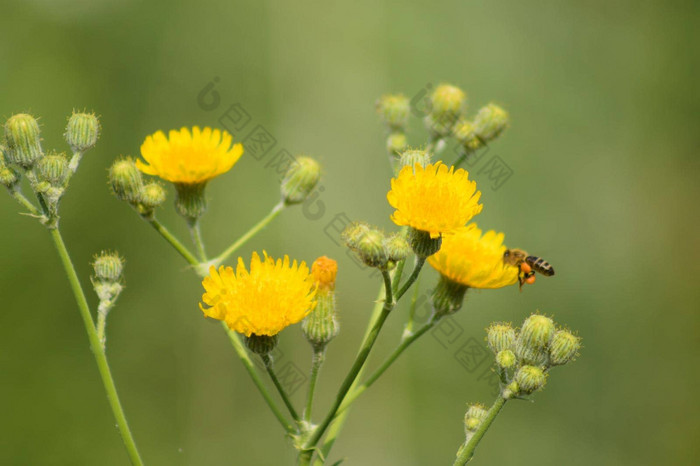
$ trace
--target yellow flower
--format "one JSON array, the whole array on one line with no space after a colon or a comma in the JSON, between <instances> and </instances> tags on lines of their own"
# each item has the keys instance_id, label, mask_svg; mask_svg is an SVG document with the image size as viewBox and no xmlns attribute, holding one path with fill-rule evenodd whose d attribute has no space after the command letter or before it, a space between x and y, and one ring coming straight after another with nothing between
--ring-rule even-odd
<instances>
[{"instance_id":1,"label":"yellow flower","mask_svg":"<svg viewBox=\"0 0 700 466\"><path fill-rule=\"evenodd\" d=\"M436 238L445 233L450 233L462 227L475 215L481 212L483 206L478 203L481 193L476 190L476 183L468 179L468 172L462 169L454 170L454 167L448 167L440 162L423 167L418 164L412 167L407 166L402 169L397 177L391 180L391 189L387 195L388 202L396 209L391 218L394 223L400 226L408 225L416 229L430 233L431 238Z\"/></svg>"},{"instance_id":2,"label":"yellow flower","mask_svg":"<svg viewBox=\"0 0 700 466\"><path fill-rule=\"evenodd\" d=\"M184 127L179 131L175 130L170 131L167 138L161 130L147 137L141 147L141 153L146 163L137 160L137 167L145 174L157 176L170 182L184 184L200 184L226 172L236 163L243 153L243 148L241 144L235 144L231 147L232 137L228 132L206 127L202 130L195 126L190 130Z\"/></svg>"},{"instance_id":3,"label":"yellow flower","mask_svg":"<svg viewBox=\"0 0 700 466\"><path fill-rule=\"evenodd\" d=\"M321 256L312 263L311 272L313 278L320 289L329 290L333 290L335 286L336 277L338 269L337 261L331 259L326 256Z\"/></svg>"},{"instance_id":4,"label":"yellow flower","mask_svg":"<svg viewBox=\"0 0 700 466\"><path fill-rule=\"evenodd\" d=\"M302 320L312 309L316 292L314 281L305 262L297 263L296 259L291 265L288 255L276 261L264 252L264 260L254 251L250 265L250 271L246 270L243 259L239 257L236 271L231 267L220 267L218 271L211 266L209 276L205 277L202 283L206 291L202 297L203 303L211 307L205 308L200 302L200 306L205 316L224 321L233 330L249 337L251 334L273 336L288 326Z\"/></svg>"},{"instance_id":5,"label":"yellow flower","mask_svg":"<svg viewBox=\"0 0 700 466\"><path fill-rule=\"evenodd\" d=\"M493 231L487 231L482 237L482 232L474 223L459 230L454 234L444 237L440 250L426 260L443 276L453 282L472 288L498 288L514 284L518 281L519 267L505 264L503 258L506 248L503 244L504 234Z\"/></svg>"}]
</instances>

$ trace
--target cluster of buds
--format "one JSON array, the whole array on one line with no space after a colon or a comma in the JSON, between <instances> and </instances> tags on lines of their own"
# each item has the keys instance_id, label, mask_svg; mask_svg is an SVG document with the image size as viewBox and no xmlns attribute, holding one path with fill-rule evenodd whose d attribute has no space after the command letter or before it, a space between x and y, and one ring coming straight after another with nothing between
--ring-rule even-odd
<instances>
[{"instance_id":1,"label":"cluster of buds","mask_svg":"<svg viewBox=\"0 0 700 466\"><path fill-rule=\"evenodd\" d=\"M387 152L392 156L396 156L402 152L407 146L406 129L410 112L410 103L408 98L402 94L386 95L377 100L376 107L377 111L383 121L387 127L389 134L387 138Z\"/></svg>"},{"instance_id":2,"label":"cluster of buds","mask_svg":"<svg viewBox=\"0 0 700 466\"><path fill-rule=\"evenodd\" d=\"M325 256L322 256L315 260L311 268L311 273L317 288L314 307L307 317L302 321L302 331L316 353L322 352L330 341L338 335L340 329L336 309L335 285L338 266L336 261Z\"/></svg>"},{"instance_id":3,"label":"cluster of buds","mask_svg":"<svg viewBox=\"0 0 700 466\"><path fill-rule=\"evenodd\" d=\"M74 112L69 118L64 137L74 153L70 159L63 153L45 153L42 147L40 129L37 119L28 114L16 114L9 118L4 125L5 144L1 145L0 166L0 183L13 191L19 191L20 173L25 175L32 189L40 200L41 221L51 228L56 228L58 220L58 206L68 184L70 178L76 171L83 153L94 146L99 136L100 128L99 120L94 114Z\"/></svg>"},{"instance_id":4,"label":"cluster of buds","mask_svg":"<svg viewBox=\"0 0 700 466\"><path fill-rule=\"evenodd\" d=\"M544 387L549 370L553 367L566 364L576 357L581 347L581 339L566 329L558 329L552 318L536 313L526 319L519 330L506 323L494 323L487 330L487 344L493 352L505 386L504 398L530 394Z\"/></svg>"},{"instance_id":5,"label":"cluster of buds","mask_svg":"<svg viewBox=\"0 0 700 466\"><path fill-rule=\"evenodd\" d=\"M453 135L467 153L473 152L494 140L506 129L509 123L509 115L504 109L494 103L490 103L479 110L473 121L462 118L453 126Z\"/></svg>"},{"instance_id":6,"label":"cluster of buds","mask_svg":"<svg viewBox=\"0 0 700 466\"><path fill-rule=\"evenodd\" d=\"M133 159L127 157L116 160L109 169L109 181L112 192L117 198L130 204L139 214L145 218L150 218L153 216L155 209L164 203L166 199L166 192L163 186L159 183L155 181L146 181L142 173L137 167Z\"/></svg>"},{"instance_id":7,"label":"cluster of buds","mask_svg":"<svg viewBox=\"0 0 700 466\"><path fill-rule=\"evenodd\" d=\"M410 254L411 248L405 238L399 233L394 233L388 236L382 231L363 222L352 222L343 232L342 237L347 246L358 255L362 262L371 267L375 267L385 271L393 269L398 262L405 259Z\"/></svg>"}]
</instances>

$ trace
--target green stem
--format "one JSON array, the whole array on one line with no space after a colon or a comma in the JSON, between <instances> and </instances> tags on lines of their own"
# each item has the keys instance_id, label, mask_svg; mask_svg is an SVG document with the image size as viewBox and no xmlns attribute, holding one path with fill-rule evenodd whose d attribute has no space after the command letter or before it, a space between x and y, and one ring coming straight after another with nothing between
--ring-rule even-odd
<instances>
[{"instance_id":1,"label":"green stem","mask_svg":"<svg viewBox=\"0 0 700 466\"><path fill-rule=\"evenodd\" d=\"M477 430L459 450L457 454L457 458L453 464L453 466L462 466L471 460L477 446L493 422L500 411L508 400L501 395L499 396L489 410L484 420L482 421Z\"/></svg>"},{"instance_id":2,"label":"green stem","mask_svg":"<svg viewBox=\"0 0 700 466\"><path fill-rule=\"evenodd\" d=\"M330 452L349 414L349 410L345 409L335 417L329 429L319 455L324 458L328 458ZM365 343L369 337L371 331L381 315L385 293L384 285L381 285L367 326L364 334L361 347L364 347ZM360 377L364 371L364 367L362 368L351 388L351 391L357 385ZM314 466L319 466L323 464L320 458L314 462Z\"/></svg>"},{"instance_id":3,"label":"green stem","mask_svg":"<svg viewBox=\"0 0 700 466\"><path fill-rule=\"evenodd\" d=\"M69 164L69 168L73 175L74 174L75 174L82 157L83 153L81 152L74 152L70 160Z\"/></svg>"},{"instance_id":4,"label":"green stem","mask_svg":"<svg viewBox=\"0 0 700 466\"><path fill-rule=\"evenodd\" d=\"M403 271L405 267L406 259L402 259L397 265L394 274L392 284L392 290L393 294L397 293L401 278L402 278Z\"/></svg>"},{"instance_id":5,"label":"green stem","mask_svg":"<svg viewBox=\"0 0 700 466\"><path fill-rule=\"evenodd\" d=\"M409 309L409 315L404 330L402 337L402 341L412 335L415 318L416 307L420 289L420 277L417 278L414 289Z\"/></svg>"},{"instance_id":6,"label":"green stem","mask_svg":"<svg viewBox=\"0 0 700 466\"><path fill-rule=\"evenodd\" d=\"M211 261L214 266L218 266L223 262L240 247L277 217L284 208L285 204L281 202L276 205L273 208L266 216L232 244L218 256Z\"/></svg>"},{"instance_id":7,"label":"green stem","mask_svg":"<svg viewBox=\"0 0 700 466\"><path fill-rule=\"evenodd\" d=\"M430 320L414 333L402 341L392 353L372 375L362 384L355 389L351 393L342 404L338 411L339 415L341 413L349 406L382 375L409 346L434 326L438 322L435 320Z\"/></svg>"},{"instance_id":8,"label":"green stem","mask_svg":"<svg viewBox=\"0 0 700 466\"><path fill-rule=\"evenodd\" d=\"M87 332L91 349L95 357L108 400L117 423L118 428L132 464L139 466L143 465L123 411L104 351L96 331L89 307L76 272L58 228L50 230L52 237L68 278Z\"/></svg>"},{"instance_id":9,"label":"green stem","mask_svg":"<svg viewBox=\"0 0 700 466\"><path fill-rule=\"evenodd\" d=\"M286 419L266 388L262 380L259 376L252 363L245 348L236 333L227 326L225 322L221 323L229 338L239 358L243 364L257 388L263 397L269 407L284 429L289 433L294 433L294 428Z\"/></svg>"},{"instance_id":10,"label":"green stem","mask_svg":"<svg viewBox=\"0 0 700 466\"><path fill-rule=\"evenodd\" d=\"M37 216L41 216L41 214L34 204L25 197L20 190L16 185L15 187L9 189L12 196L16 200L33 215Z\"/></svg>"},{"instance_id":11,"label":"green stem","mask_svg":"<svg viewBox=\"0 0 700 466\"><path fill-rule=\"evenodd\" d=\"M299 456L308 458L307 462L302 464L308 464L311 458L314 448L332 421L367 359L384 323L394 306L394 302L391 289L391 278L387 272L383 270L382 274L384 281L385 294L386 298L380 314L370 331L349 372L342 383L332 407L320 425L314 431L309 441L305 444L304 449Z\"/></svg>"},{"instance_id":12,"label":"green stem","mask_svg":"<svg viewBox=\"0 0 700 466\"><path fill-rule=\"evenodd\" d=\"M167 228L158 221L155 217L145 218L145 219L163 238L167 240L182 257L191 265L195 267L199 265L199 261L196 258L175 236L171 234Z\"/></svg>"},{"instance_id":13,"label":"green stem","mask_svg":"<svg viewBox=\"0 0 700 466\"><path fill-rule=\"evenodd\" d=\"M265 367L272 381L279 393L280 397L281 397L294 421L298 423L300 419L284 388L280 382L274 370L272 358L270 358L269 354L262 354L261 357L263 361Z\"/></svg>"},{"instance_id":14,"label":"green stem","mask_svg":"<svg viewBox=\"0 0 700 466\"><path fill-rule=\"evenodd\" d=\"M319 371L325 359L325 348L317 350L314 350L310 375L308 391L306 408L304 412L304 420L310 423L311 419L313 401L316 382L318 377Z\"/></svg>"},{"instance_id":15,"label":"green stem","mask_svg":"<svg viewBox=\"0 0 700 466\"><path fill-rule=\"evenodd\" d=\"M398 301L405 293L417 279L423 266L425 263L426 259L422 257L417 257L416 263L414 268L411 274L399 291L396 294L395 300Z\"/></svg>"},{"instance_id":16,"label":"green stem","mask_svg":"<svg viewBox=\"0 0 700 466\"><path fill-rule=\"evenodd\" d=\"M200 223L198 219L190 223L188 221L188 224L193 241L197 249L201 262L206 262L207 258L204 243L202 237Z\"/></svg>"},{"instance_id":17,"label":"green stem","mask_svg":"<svg viewBox=\"0 0 700 466\"><path fill-rule=\"evenodd\" d=\"M106 344L106 314L98 312L97 325L96 332L102 348L105 352Z\"/></svg>"}]
</instances>

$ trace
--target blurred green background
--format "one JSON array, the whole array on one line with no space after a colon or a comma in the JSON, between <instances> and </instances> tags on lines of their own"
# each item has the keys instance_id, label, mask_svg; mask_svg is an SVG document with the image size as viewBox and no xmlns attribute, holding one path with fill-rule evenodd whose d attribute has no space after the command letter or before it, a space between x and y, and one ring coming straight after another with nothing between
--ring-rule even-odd
<instances>
[{"instance_id":1,"label":"blurred green background","mask_svg":"<svg viewBox=\"0 0 700 466\"><path fill-rule=\"evenodd\" d=\"M507 243L546 257L558 272L519 293L517 287L471 294L454 321L462 331L451 342L427 334L357 403L331 456L358 465L450 465L463 436L465 402L492 403L493 390L481 376L488 363L470 372L454 357L470 338L483 342L484 329L493 319L519 322L537 308L581 333L586 345L578 362L554 372L534 403L510 402L478 448L474 464L580 465L698 464L700 460L698 410L698 209L698 3L689 1L550 2L462 1L430 2L368 1L338 2L5 0L0 25L0 116L26 111L41 117L45 147L66 150L61 133L72 108L90 108L100 114L104 132L96 148L87 154L62 204L62 230L93 304L89 280L91 255L104 248L116 249L127 258L126 289L108 320L108 354L126 411L147 465L291 465L295 453L267 410L221 331L197 309L202 286L177 254L106 188L106 169L119 154L137 155L143 138L156 130L197 124L215 126L227 108L238 102L252 118L239 140L260 123L274 136L278 145L260 161L245 155L232 171L209 185L210 210L202 222L210 251L219 251L265 214L278 199L278 176L269 164L278 148L318 156L324 167L321 219L310 220L300 208L291 209L240 252L247 257L254 248L311 261L324 253L340 261L338 293L343 332L331 346L318 388L317 414L324 411L354 357L379 283L358 267L324 230L340 212L393 230L385 197L390 175L384 150L385 134L372 105L381 93L402 92L410 96L446 80L468 91L470 115L491 100L504 105L512 116L512 127L490 149L514 171L507 183L495 190L479 164L471 170L483 193L484 211L477 219L480 226L505 231ZM46 231L32 219L18 215L19 206L8 196L0 196L0 294L4 308L0 315L0 464L127 464L70 289ZM310 351L297 325L281 335L282 358L307 371ZM407 312L404 307L392 315L369 364L374 367L396 345ZM220 103L213 111L198 106L197 95L216 76ZM186 241L186 228L168 203L158 216ZM426 135L415 118L410 143L423 145ZM421 282L427 290L436 281L432 269ZM304 386L293 397L301 405Z\"/></svg>"}]
</instances>

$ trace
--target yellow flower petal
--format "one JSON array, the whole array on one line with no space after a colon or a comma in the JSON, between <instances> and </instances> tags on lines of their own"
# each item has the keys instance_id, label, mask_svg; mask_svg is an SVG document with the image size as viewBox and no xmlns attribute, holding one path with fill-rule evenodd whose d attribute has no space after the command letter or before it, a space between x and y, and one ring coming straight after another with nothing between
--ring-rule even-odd
<instances>
[{"instance_id":1,"label":"yellow flower petal","mask_svg":"<svg viewBox=\"0 0 700 466\"><path fill-rule=\"evenodd\" d=\"M275 260L263 252L263 258L254 252L251 258L249 272L246 268L243 259L239 257L236 271L231 267L220 267L217 271L213 266L202 282L205 291L200 308L205 316L224 321L232 330L247 335L275 335L287 326L301 321L313 307L316 290L313 278L305 262L298 263L294 260L291 266L289 256Z\"/></svg>"},{"instance_id":2,"label":"yellow flower petal","mask_svg":"<svg viewBox=\"0 0 700 466\"><path fill-rule=\"evenodd\" d=\"M431 266L448 279L472 288L499 288L513 284L518 281L519 267L505 264L502 257L507 248L503 244L504 234L493 231L487 231L482 237L482 232L475 224L471 224L458 230L453 234L443 237L441 248L437 253L427 259Z\"/></svg>"},{"instance_id":3,"label":"yellow flower petal","mask_svg":"<svg viewBox=\"0 0 700 466\"><path fill-rule=\"evenodd\" d=\"M419 230L428 232L434 238L446 233L450 233L466 225L472 217L481 212L483 206L479 204L480 192L476 190L476 183L468 179L468 172L462 169L454 170L454 167L448 167L440 162L424 167L418 164L413 167L408 166L403 168L397 177L391 180L391 189L387 195L388 202L396 209L390 219L399 226L407 225Z\"/></svg>"},{"instance_id":4,"label":"yellow flower petal","mask_svg":"<svg viewBox=\"0 0 700 466\"><path fill-rule=\"evenodd\" d=\"M206 127L202 130L195 126L191 130L184 127L180 130L170 130L167 138L163 131L158 131L147 137L141 147L141 155L145 161L137 160L137 167L145 174L157 176L173 183L194 184L203 183L230 170L244 152L241 144L236 144L231 147L232 137L228 132Z\"/></svg>"}]
</instances>

